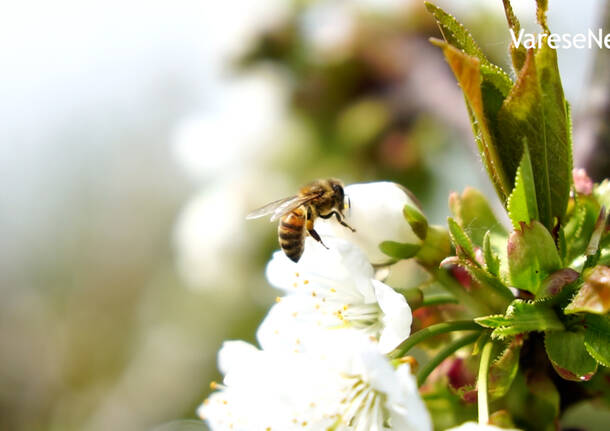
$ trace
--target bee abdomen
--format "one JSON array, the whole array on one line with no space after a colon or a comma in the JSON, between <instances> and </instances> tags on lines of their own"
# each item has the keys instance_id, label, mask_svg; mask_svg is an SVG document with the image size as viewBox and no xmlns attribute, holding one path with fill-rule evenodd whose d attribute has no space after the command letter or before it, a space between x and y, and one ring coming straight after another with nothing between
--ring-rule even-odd
<instances>
[{"instance_id":1,"label":"bee abdomen","mask_svg":"<svg viewBox=\"0 0 610 431\"><path fill-rule=\"evenodd\" d=\"M280 246L284 252L292 261L297 262L300 258L304 249L304 238L305 218L302 210L296 210L281 218L278 228L278 234Z\"/></svg>"}]
</instances>

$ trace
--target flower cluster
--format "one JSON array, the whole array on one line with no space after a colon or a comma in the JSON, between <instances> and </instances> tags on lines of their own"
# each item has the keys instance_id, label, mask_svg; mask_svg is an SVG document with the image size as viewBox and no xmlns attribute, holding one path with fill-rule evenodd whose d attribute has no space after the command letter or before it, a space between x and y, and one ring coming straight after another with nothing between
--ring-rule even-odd
<instances>
[{"instance_id":1,"label":"flower cluster","mask_svg":"<svg viewBox=\"0 0 610 431\"><path fill-rule=\"evenodd\" d=\"M326 247L311 238L306 238L305 251L299 262L294 263L280 251L276 252L267 266L267 277L271 285L284 293L271 308L257 332L259 348L241 341L226 341L219 353L219 366L224 375L224 382L200 407L199 414L215 430L389 430L431 430L431 419L420 397L409 364L398 361L391 362L386 355L410 335L412 320L411 310L404 296L376 278L371 259L380 259L378 244L389 239L420 242L401 213L406 204L414 205L404 190L392 183L373 183L348 186L345 191L350 203L345 220L358 231L343 238L333 235L334 225L324 227L322 238Z\"/></svg>"}]
</instances>

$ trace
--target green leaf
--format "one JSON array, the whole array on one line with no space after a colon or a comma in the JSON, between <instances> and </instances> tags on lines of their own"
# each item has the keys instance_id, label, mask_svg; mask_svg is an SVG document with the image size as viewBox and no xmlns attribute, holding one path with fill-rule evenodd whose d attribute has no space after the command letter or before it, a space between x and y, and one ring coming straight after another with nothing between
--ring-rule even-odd
<instances>
[{"instance_id":1,"label":"green leaf","mask_svg":"<svg viewBox=\"0 0 610 431\"><path fill-rule=\"evenodd\" d=\"M505 325L507 320L505 316L501 314L495 314L497 315L492 315L480 317L474 319L476 323L484 327L489 328L497 328Z\"/></svg>"},{"instance_id":2,"label":"green leaf","mask_svg":"<svg viewBox=\"0 0 610 431\"><path fill-rule=\"evenodd\" d=\"M406 204L403 209L403 214L405 218L411 227L413 231L421 240L425 240L428 230L428 222L426 218L420 210L414 206Z\"/></svg>"},{"instance_id":3,"label":"green leaf","mask_svg":"<svg viewBox=\"0 0 610 431\"><path fill-rule=\"evenodd\" d=\"M488 63L487 59L477 44L468 30L451 15L432 3L424 2L426 9L433 15L437 22L444 38L448 43L462 50L466 53L479 59L484 63Z\"/></svg>"},{"instance_id":4,"label":"green leaf","mask_svg":"<svg viewBox=\"0 0 610 431\"><path fill-rule=\"evenodd\" d=\"M537 10L536 15L538 23L539 23L544 30L544 31L548 33L549 31L546 21L546 14L548 7L548 0L536 0L537 6Z\"/></svg>"},{"instance_id":5,"label":"green leaf","mask_svg":"<svg viewBox=\"0 0 610 431\"><path fill-rule=\"evenodd\" d=\"M526 48L522 43L518 47L514 45L511 38L510 50L511 58L513 65L513 69L517 75L522 68L525 61L526 55ZM521 28L520 23L513 11L512 7L509 0L503 0L503 3L508 24L511 29L515 35L519 34Z\"/></svg>"},{"instance_id":6,"label":"green leaf","mask_svg":"<svg viewBox=\"0 0 610 431\"><path fill-rule=\"evenodd\" d=\"M562 265L552 237L545 227L537 221L533 221L530 225L522 224L521 230L516 230L510 235L507 248L510 277L513 286L530 292L536 295L540 287L542 280L546 279L550 274L560 269Z\"/></svg>"},{"instance_id":7,"label":"green leaf","mask_svg":"<svg viewBox=\"0 0 610 431\"><path fill-rule=\"evenodd\" d=\"M597 362L590 356L585 347L585 333L581 331L553 331L545 333L545 347L549 358L553 366L559 375L565 379L577 381L585 381L590 379L595 373L597 369Z\"/></svg>"},{"instance_id":8,"label":"green leaf","mask_svg":"<svg viewBox=\"0 0 610 431\"><path fill-rule=\"evenodd\" d=\"M501 92L507 85L496 85L500 82L506 82L505 73L498 68L487 67L484 72L494 76L492 80L488 75L484 81L482 77L481 60L477 57L469 54L443 41L432 39L432 43L441 48L464 94L475 138L484 164L502 202L505 202L512 187L512 182L505 171L503 161L498 152L494 138L494 130L496 114L502 105L505 95Z\"/></svg>"},{"instance_id":9,"label":"green leaf","mask_svg":"<svg viewBox=\"0 0 610 431\"><path fill-rule=\"evenodd\" d=\"M463 255L471 260L475 260L474 254L474 250L473 245L470 239L455 220L449 216L448 222L449 231L450 235L458 254L458 256Z\"/></svg>"},{"instance_id":10,"label":"green leaf","mask_svg":"<svg viewBox=\"0 0 610 431\"><path fill-rule=\"evenodd\" d=\"M560 330L565 328L558 318L555 312L548 304L544 303L527 302L517 298L508 308L505 316L495 315L476 318L475 322L480 325L486 327L495 328L492 333L492 338L496 339L498 338L502 339L508 336L534 331Z\"/></svg>"},{"instance_id":11,"label":"green leaf","mask_svg":"<svg viewBox=\"0 0 610 431\"><path fill-rule=\"evenodd\" d=\"M519 366L519 357L523 340L515 337L502 352L492 364L489 371L488 393L491 399L497 399L504 396L508 391L517 373Z\"/></svg>"},{"instance_id":12,"label":"green leaf","mask_svg":"<svg viewBox=\"0 0 610 431\"><path fill-rule=\"evenodd\" d=\"M568 306L563 311L567 314L581 312L586 312L596 314L607 314L610 310L610 268L602 265L597 266L584 272L584 281L577 293Z\"/></svg>"},{"instance_id":13,"label":"green leaf","mask_svg":"<svg viewBox=\"0 0 610 431\"><path fill-rule=\"evenodd\" d=\"M536 54L536 61L540 85L542 93L542 103L544 114L544 121L547 170L549 179L551 203L551 216L563 221L569 198L573 164L572 157L571 124L560 76L557 59L557 51L548 46L545 39ZM538 19L547 32L546 19ZM536 168L534 170L536 176Z\"/></svg>"},{"instance_id":14,"label":"green leaf","mask_svg":"<svg viewBox=\"0 0 610 431\"><path fill-rule=\"evenodd\" d=\"M592 234L586 249L584 253L588 256L594 256L598 251L601 238L603 234L606 230L607 225L606 220L606 210L604 206L601 209Z\"/></svg>"},{"instance_id":15,"label":"green leaf","mask_svg":"<svg viewBox=\"0 0 610 431\"><path fill-rule=\"evenodd\" d=\"M600 184L594 187L594 195L596 199L600 206L604 206L608 209L610 209L610 179L604 179Z\"/></svg>"},{"instance_id":16,"label":"green leaf","mask_svg":"<svg viewBox=\"0 0 610 431\"><path fill-rule=\"evenodd\" d=\"M460 196L456 193L452 193L449 198L449 206L456 220L466 233L478 247L483 247L485 233L489 231L496 234L506 236L507 233L505 229L495 216L487 200L483 194L476 189L471 187L466 187Z\"/></svg>"},{"instance_id":17,"label":"green leaf","mask_svg":"<svg viewBox=\"0 0 610 431\"><path fill-rule=\"evenodd\" d=\"M498 126L503 133L499 136L501 143L498 148L502 161L506 164L508 173L514 184L518 167L522 156L524 144L528 143L535 179L538 212L540 219L550 231L552 225L549 178L547 162L544 121L544 111L542 107L542 96L537 73L534 51L529 50L525 62L519 73L517 81L502 106L498 114Z\"/></svg>"},{"instance_id":18,"label":"green leaf","mask_svg":"<svg viewBox=\"0 0 610 431\"><path fill-rule=\"evenodd\" d=\"M566 242L566 259L569 264L584 254L589 244L595 228L601 208L598 202L591 196L578 195L575 199L574 207L570 211L564 231Z\"/></svg>"},{"instance_id":19,"label":"green leaf","mask_svg":"<svg viewBox=\"0 0 610 431\"><path fill-rule=\"evenodd\" d=\"M442 48L445 56L463 91L480 154L498 194L505 205L510 192L513 188L525 143L529 146L531 164L536 194L536 203L540 221L551 231L556 219L563 221L568 201L572 167L570 118L560 79L556 53L546 42L549 33L546 23L546 1L538 0L538 20L544 29L543 42L539 49L526 51L524 46L510 48L518 78L513 86L511 79L499 68L488 61L467 31L451 15L428 3L427 8L436 18L446 42L432 40L434 44ZM519 33L520 25L512 10L509 0L505 0L504 4L508 21L513 32ZM524 218L533 216L530 206Z\"/></svg>"},{"instance_id":20,"label":"green leaf","mask_svg":"<svg viewBox=\"0 0 610 431\"><path fill-rule=\"evenodd\" d=\"M506 167L506 171L510 179L514 180L521 157L523 147L526 142L529 148L535 186L539 219L550 231L553 227L555 218L563 220L568 201L572 167L571 150L565 100L559 75L555 50L548 47L545 39L539 51L529 50L524 64L519 73L517 81L502 106L498 114L498 128L502 131L499 136L498 153Z\"/></svg>"},{"instance_id":21,"label":"green leaf","mask_svg":"<svg viewBox=\"0 0 610 431\"><path fill-rule=\"evenodd\" d=\"M417 254L421 247L420 245L416 244L401 243L393 241L384 241L379 245L379 249L385 254L395 259L408 259L413 257Z\"/></svg>"},{"instance_id":22,"label":"green leaf","mask_svg":"<svg viewBox=\"0 0 610 431\"><path fill-rule=\"evenodd\" d=\"M529 224L532 220L539 220L535 186L533 174L528 147L525 143L522 158L516 176L514 189L508 199L507 208L511 220L515 229L519 227L520 222L524 222Z\"/></svg>"},{"instance_id":23,"label":"green leaf","mask_svg":"<svg viewBox=\"0 0 610 431\"><path fill-rule=\"evenodd\" d=\"M597 362L606 367L610 367L610 316L606 315L602 316L597 315L587 314L585 318L586 329L585 334L585 347L588 352Z\"/></svg>"},{"instance_id":24,"label":"green leaf","mask_svg":"<svg viewBox=\"0 0 610 431\"><path fill-rule=\"evenodd\" d=\"M491 274L495 276L499 276L500 266L500 260L493 250L491 243L491 236L489 230L485 235L483 245L483 252L487 270Z\"/></svg>"}]
</instances>

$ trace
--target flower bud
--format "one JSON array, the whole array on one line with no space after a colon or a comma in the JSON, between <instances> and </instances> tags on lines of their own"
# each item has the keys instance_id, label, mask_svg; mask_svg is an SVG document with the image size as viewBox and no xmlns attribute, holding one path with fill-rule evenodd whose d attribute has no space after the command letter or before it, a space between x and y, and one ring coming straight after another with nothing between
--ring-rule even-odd
<instances>
[{"instance_id":1,"label":"flower bud","mask_svg":"<svg viewBox=\"0 0 610 431\"><path fill-rule=\"evenodd\" d=\"M316 222L316 230L322 235L341 237L359 246L367 255L372 264L383 264L391 261L392 257L384 253L380 247L382 243L400 252L416 254L422 242L406 218L409 214L411 219L417 219L418 223L415 229L423 224L424 217L413 218L413 213L420 210L418 206L405 188L395 183L389 182L373 182L349 185L345 189L346 201L345 222L357 231L353 232L338 223L333 219L324 220L319 218ZM409 206L409 211L405 213L405 206Z\"/></svg>"}]
</instances>

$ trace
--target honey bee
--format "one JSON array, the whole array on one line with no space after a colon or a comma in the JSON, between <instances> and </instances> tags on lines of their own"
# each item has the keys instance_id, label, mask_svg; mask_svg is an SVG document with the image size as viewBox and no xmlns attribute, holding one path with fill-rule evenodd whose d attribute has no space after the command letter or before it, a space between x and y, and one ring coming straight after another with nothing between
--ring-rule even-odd
<instances>
[{"instance_id":1,"label":"honey bee","mask_svg":"<svg viewBox=\"0 0 610 431\"><path fill-rule=\"evenodd\" d=\"M254 219L271 214L271 221L279 220L278 231L279 243L281 248L288 258L295 262L299 261L304 249L305 236L308 234L327 248L314 228L314 222L317 217L327 219L334 216L340 224L354 232L356 231L344 221L345 197L342 181L335 179L327 179L314 181L302 187L297 195L281 199L270 203L252 212L245 217L249 219Z\"/></svg>"}]
</instances>

